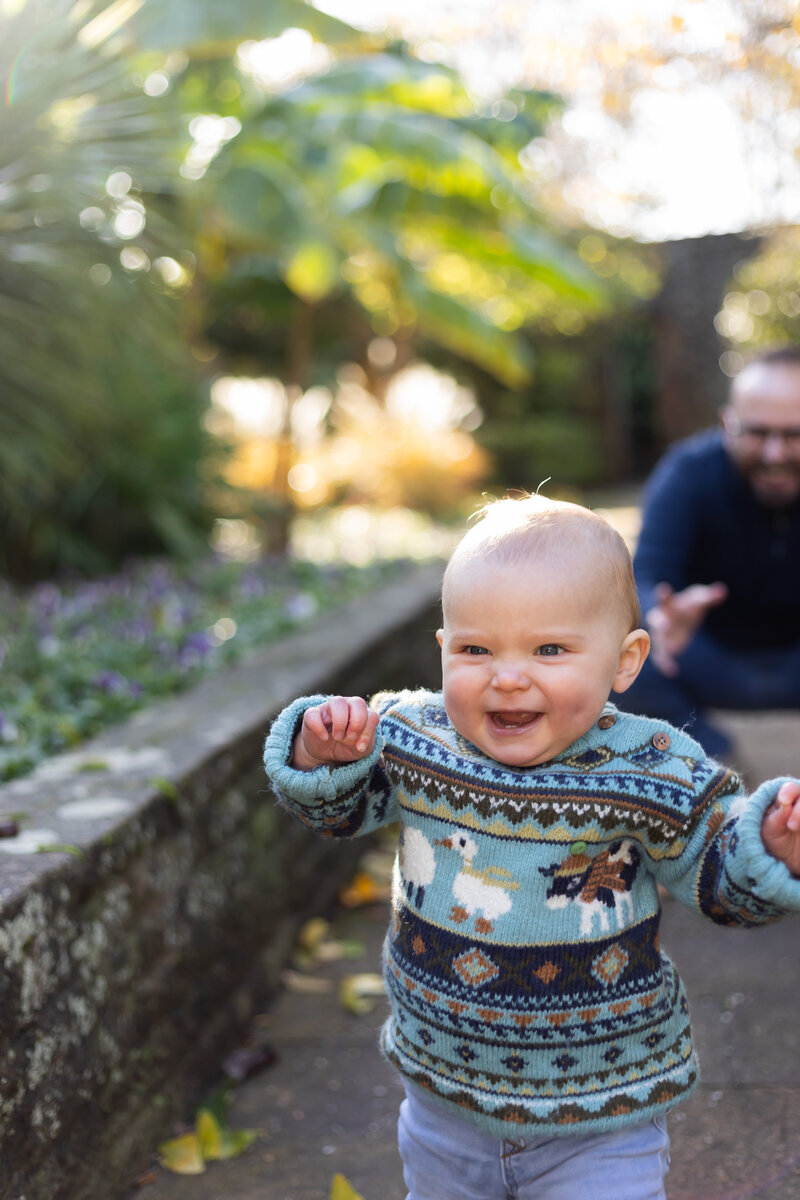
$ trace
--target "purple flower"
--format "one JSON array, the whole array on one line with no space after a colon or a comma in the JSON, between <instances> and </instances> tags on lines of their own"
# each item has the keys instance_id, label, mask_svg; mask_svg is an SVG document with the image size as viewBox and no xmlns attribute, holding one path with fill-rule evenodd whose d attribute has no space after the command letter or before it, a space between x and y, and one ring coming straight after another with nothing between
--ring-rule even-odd
<instances>
[{"instance_id":1,"label":"purple flower","mask_svg":"<svg viewBox=\"0 0 800 1200\"><path fill-rule=\"evenodd\" d=\"M214 647L214 643L208 632L203 631L190 634L184 641L181 647L181 652L188 650L193 650L203 654L208 652Z\"/></svg>"},{"instance_id":2,"label":"purple flower","mask_svg":"<svg viewBox=\"0 0 800 1200\"><path fill-rule=\"evenodd\" d=\"M58 610L62 597L62 593L59 587L51 583L42 583L35 588L32 594L32 607L42 616L51 615Z\"/></svg>"},{"instance_id":3,"label":"purple flower","mask_svg":"<svg viewBox=\"0 0 800 1200\"><path fill-rule=\"evenodd\" d=\"M191 633L180 646L177 656L179 665L184 668L191 669L202 664L205 658L215 646L214 641L206 631Z\"/></svg>"},{"instance_id":4,"label":"purple flower","mask_svg":"<svg viewBox=\"0 0 800 1200\"><path fill-rule=\"evenodd\" d=\"M311 593L303 592L294 592L285 599L284 608L286 616L293 620L301 621L309 619L316 614L319 607L318 601Z\"/></svg>"},{"instance_id":5,"label":"purple flower","mask_svg":"<svg viewBox=\"0 0 800 1200\"><path fill-rule=\"evenodd\" d=\"M125 676L118 672L113 670L103 670L96 675L93 682L97 688L109 694L117 694L122 691L129 690L129 682Z\"/></svg>"},{"instance_id":6,"label":"purple flower","mask_svg":"<svg viewBox=\"0 0 800 1200\"><path fill-rule=\"evenodd\" d=\"M255 572L250 572L242 576L239 585L239 593L244 597L252 598L263 595L265 590L265 583L261 575Z\"/></svg>"}]
</instances>

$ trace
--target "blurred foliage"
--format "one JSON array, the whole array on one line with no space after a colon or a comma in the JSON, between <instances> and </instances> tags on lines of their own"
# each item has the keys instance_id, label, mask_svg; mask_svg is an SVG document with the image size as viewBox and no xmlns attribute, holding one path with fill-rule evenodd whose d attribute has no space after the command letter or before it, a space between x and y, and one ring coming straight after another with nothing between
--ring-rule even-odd
<instances>
[{"instance_id":1,"label":"blurred foliage","mask_svg":"<svg viewBox=\"0 0 800 1200\"><path fill-rule=\"evenodd\" d=\"M200 437L192 380L180 358L176 308L167 301L160 273L126 269L119 258L129 230L138 230L139 261L158 261L164 254L164 228L156 221L145 229L145 209L132 174L158 189L169 176L178 141L168 103L156 105L122 70L111 44L115 30L111 8L97 3L77 6L64 0L29 0L3 15L0 56L8 100L0 114L0 305L4 315L0 329L0 569L20 578L70 565L90 570L115 560L121 532L128 532L133 546L182 549L208 526L196 470Z\"/></svg>"},{"instance_id":2,"label":"blurred foliage","mask_svg":"<svg viewBox=\"0 0 800 1200\"><path fill-rule=\"evenodd\" d=\"M389 412L366 391L351 385L338 400L332 433L313 450L303 454L303 462L315 470L321 483L328 481L349 502L371 502L385 509L403 505L444 519L460 515L465 498L473 495L489 471L489 462L485 453L466 432L448 425L432 427L412 413L405 415ZM298 498L300 508L334 498L333 496L318 497L302 494Z\"/></svg>"},{"instance_id":3,"label":"blurred foliage","mask_svg":"<svg viewBox=\"0 0 800 1200\"><path fill-rule=\"evenodd\" d=\"M717 330L730 348L722 358L728 374L735 374L750 353L779 345L800 343L800 230L796 227L780 229L765 239L758 254L738 266L715 321Z\"/></svg>"},{"instance_id":4,"label":"blurred foliage","mask_svg":"<svg viewBox=\"0 0 800 1200\"><path fill-rule=\"evenodd\" d=\"M655 111L672 109L678 122L693 108L698 122L713 140L713 120L720 122L720 145L708 145L709 159L719 163L721 147L738 141L742 158L740 180L749 175L754 185L737 186L729 204L720 196L720 209L737 214L733 219L750 228L777 223L796 211L800 131L795 116L800 96L800 13L796 0L674 0L665 4L642 4L624 7L587 5L582 22L544 21L537 5L498 7L492 29L493 52L511 56L530 85L554 88L564 99L565 123L529 147L528 159L541 178L540 200L554 212L580 214L582 220L601 220L608 228L637 228L647 241L679 237L663 199L673 190L663 185L654 166L630 151L638 143L646 153ZM681 165L679 147L663 144L664 158L686 172L686 191L699 173L692 170L693 153L703 154L701 141L687 148ZM463 32L456 21L429 30L429 37L466 55ZM726 228L726 218L720 210L718 222L707 207L708 228ZM687 205L682 224L692 224Z\"/></svg>"},{"instance_id":5,"label":"blurred foliage","mask_svg":"<svg viewBox=\"0 0 800 1200\"><path fill-rule=\"evenodd\" d=\"M599 471L596 428L591 418L591 398L582 386L585 382L587 358L570 348L556 345L540 349L537 376L537 409L531 414L528 398L523 394L508 391L498 398L499 402L481 431L481 441L492 453L498 466L496 480L513 487L535 490L548 478L556 485L583 485L595 482Z\"/></svg>"},{"instance_id":6,"label":"blurred foliage","mask_svg":"<svg viewBox=\"0 0 800 1200\"><path fill-rule=\"evenodd\" d=\"M453 428L448 439L381 417L380 408L391 377L419 355L472 386L485 413L492 414L505 392L517 393L524 423L538 397L537 334L573 337L654 289L656 274L630 245L582 233L569 239L542 216L519 156L532 137L541 135L558 102L549 92L517 91L478 109L456 73L436 63L420 62L399 44L371 54L335 60L321 73L277 94L250 115L240 98L241 131L216 156L198 187L199 254L204 267L206 338L233 372L277 376L288 384L282 427L270 442L246 438L234 468L238 479L303 506L341 500L420 505L429 511L452 514L490 466L485 454L462 447L469 435ZM331 387L330 439L310 455L292 442L292 411L304 388ZM594 433L589 428L566 442L555 463L573 481L597 475L598 456L588 465ZM354 363L378 404L363 404L360 423L341 411L341 363ZM547 434L542 459L562 445L548 416L529 432L518 427L511 440L533 444ZM393 367L383 373L370 362L370 348L376 336L393 345ZM317 483L298 495L288 480L298 460L315 472ZM336 496L337 452L343 437L361 447L349 460ZM564 434L576 434L570 416L561 422ZM474 434L495 452L497 440ZM231 96L237 87L229 79L220 85Z\"/></svg>"},{"instance_id":7,"label":"blurred foliage","mask_svg":"<svg viewBox=\"0 0 800 1200\"><path fill-rule=\"evenodd\" d=\"M698 81L724 85L746 105L743 116L756 120L761 119L761 104L771 102L763 90L764 80L777 81L789 88L797 88L795 55L800 44L800 17L796 0L740 0L712 17L707 7L692 0L672 0L674 4L640 8L627 30L610 13L593 19L590 39L565 39L557 28L542 37L533 63L537 66L549 57L553 68L549 75L557 79L560 90L570 92L578 85L589 60L596 67L589 84L598 89L604 110L625 119L631 117L639 90L654 86L669 88L679 82L686 86ZM781 103L781 96L773 90L772 103ZM673 64L673 71L660 70Z\"/></svg>"},{"instance_id":8,"label":"blurred foliage","mask_svg":"<svg viewBox=\"0 0 800 1200\"><path fill-rule=\"evenodd\" d=\"M657 86L689 86L698 81L723 87L737 101L744 120L763 126L763 131L782 139L789 132L788 123L777 119L797 102L799 92L796 58L800 44L800 16L796 0L737 0L728 20L709 28L709 15L700 6L675 0L671 12L663 7L636 15L638 27L628 38L609 22L598 21L594 26L591 47L585 50L601 68L595 80L601 86L604 110L627 120L635 108L637 93L643 88Z\"/></svg>"},{"instance_id":9,"label":"blurred foliage","mask_svg":"<svg viewBox=\"0 0 800 1200\"><path fill-rule=\"evenodd\" d=\"M201 257L208 270L210 335L231 353L253 360L299 386L325 381L325 356L310 364L309 348L334 333L363 343L368 332L405 338L420 335L477 364L508 386L521 386L531 377L532 356L520 329L546 306L565 302L595 315L608 304L601 280L541 221L518 156L557 101L543 93L516 93L506 99L505 120L478 113L456 74L442 65L419 62L400 46L335 62L323 73L273 97L249 117L241 112L242 130L219 154L203 180L198 207Z\"/></svg>"},{"instance_id":10,"label":"blurred foliage","mask_svg":"<svg viewBox=\"0 0 800 1200\"><path fill-rule=\"evenodd\" d=\"M211 4L176 5L156 0L120 5L101 0L76 5L69 0L7 0L0 8L0 65L6 84L6 104L0 113L0 389L0 571L17 578L35 577L69 567L94 572L133 552L196 552L205 546L219 490L211 491L201 468L213 445L200 420L205 405L196 361L187 354L183 314L173 298L184 291L196 261L176 207L180 164L192 143L181 95L158 86L158 72L166 63L187 69L191 46L199 56L232 52L240 37L279 33L288 22L349 44L359 38L353 30L297 0L267 6L240 3L224 11Z\"/></svg>"},{"instance_id":11,"label":"blurred foliage","mask_svg":"<svg viewBox=\"0 0 800 1200\"><path fill-rule=\"evenodd\" d=\"M479 106L452 69L414 57L406 45L381 42L300 1L172 4L168 1L5 0L0 5L7 104L0 119L0 389L0 571L24 580L70 568L98 572L132 552L188 554L205 544L214 516L238 517L252 504L282 547L298 495L287 483L298 456L292 433L292 410L310 384L334 384L344 364L358 364L377 407L370 428L382 465L373 492L441 510L447 506L448 470L456 488L472 486L487 462L457 428L450 470L445 442L412 438L379 413L392 372L377 372L368 355L376 336L394 342L398 369L423 354L473 385L486 412L506 394L520 394L518 444L560 445L556 413L540 412L527 430L538 331L574 338L648 288L648 273L634 253L587 234L568 238L543 216L520 156L559 105L553 93L521 90ZM287 389L269 485L237 497L221 476L225 446L203 421L210 378L221 372L279 377ZM324 424L334 436L342 417L334 405ZM575 444L576 472L589 451Z\"/></svg>"}]
</instances>

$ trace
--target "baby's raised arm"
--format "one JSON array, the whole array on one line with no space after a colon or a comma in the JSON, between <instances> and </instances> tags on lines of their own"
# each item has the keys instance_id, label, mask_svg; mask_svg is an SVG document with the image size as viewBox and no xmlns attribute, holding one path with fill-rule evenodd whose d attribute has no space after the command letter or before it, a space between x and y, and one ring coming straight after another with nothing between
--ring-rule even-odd
<instances>
[{"instance_id":1,"label":"baby's raised arm","mask_svg":"<svg viewBox=\"0 0 800 1200\"><path fill-rule=\"evenodd\" d=\"M371 710L363 698L335 696L305 711L301 727L293 743L291 766L298 770L308 771L320 766L352 762L367 756L373 750L379 715Z\"/></svg>"}]
</instances>

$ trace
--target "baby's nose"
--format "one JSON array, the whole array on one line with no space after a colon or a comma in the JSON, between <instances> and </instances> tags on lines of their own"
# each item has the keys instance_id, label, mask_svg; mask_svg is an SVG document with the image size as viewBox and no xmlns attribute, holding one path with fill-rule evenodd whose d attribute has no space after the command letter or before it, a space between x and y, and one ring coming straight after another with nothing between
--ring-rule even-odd
<instances>
[{"instance_id":1,"label":"baby's nose","mask_svg":"<svg viewBox=\"0 0 800 1200\"><path fill-rule=\"evenodd\" d=\"M530 680L526 672L521 666L514 664L500 664L496 669L494 679L495 686L500 690L509 691L530 687Z\"/></svg>"}]
</instances>

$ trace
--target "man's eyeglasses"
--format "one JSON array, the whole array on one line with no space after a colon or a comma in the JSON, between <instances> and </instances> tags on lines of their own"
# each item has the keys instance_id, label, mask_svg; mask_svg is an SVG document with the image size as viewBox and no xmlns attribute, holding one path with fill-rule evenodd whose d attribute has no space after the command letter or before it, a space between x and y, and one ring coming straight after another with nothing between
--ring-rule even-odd
<instances>
[{"instance_id":1,"label":"man's eyeglasses","mask_svg":"<svg viewBox=\"0 0 800 1200\"><path fill-rule=\"evenodd\" d=\"M723 426L729 435L755 447L761 447L769 440L774 438L780 440L789 451L800 450L800 427L777 428L755 425L744 424L735 416L727 414L723 417Z\"/></svg>"}]
</instances>

